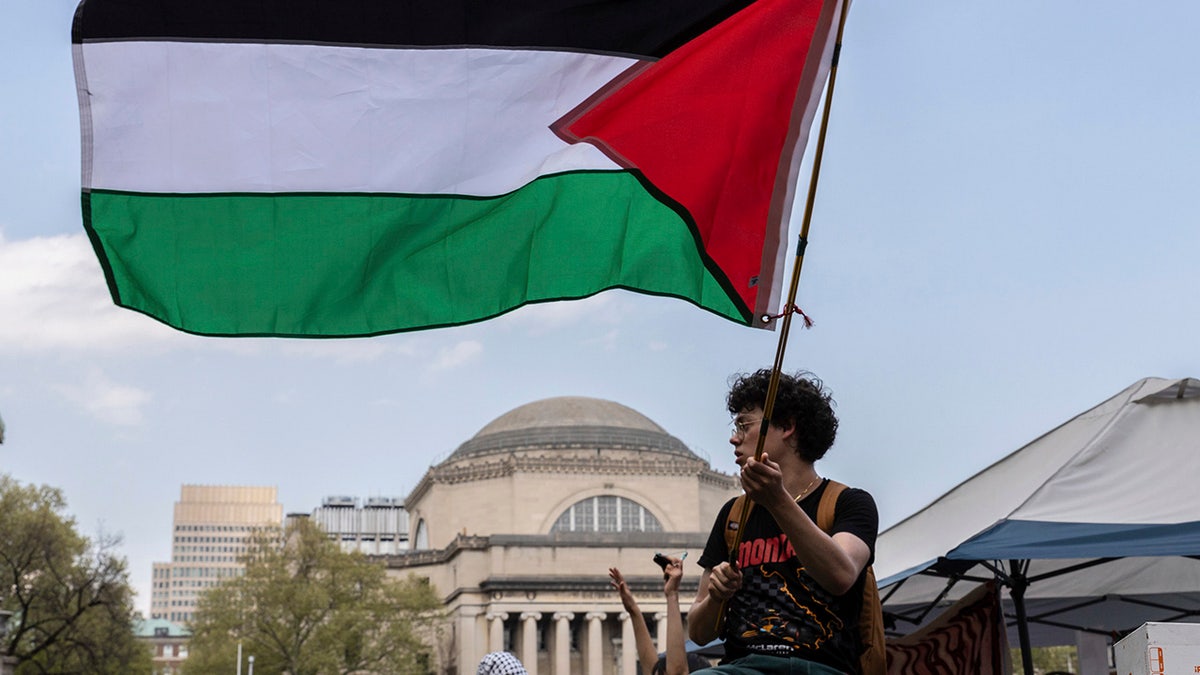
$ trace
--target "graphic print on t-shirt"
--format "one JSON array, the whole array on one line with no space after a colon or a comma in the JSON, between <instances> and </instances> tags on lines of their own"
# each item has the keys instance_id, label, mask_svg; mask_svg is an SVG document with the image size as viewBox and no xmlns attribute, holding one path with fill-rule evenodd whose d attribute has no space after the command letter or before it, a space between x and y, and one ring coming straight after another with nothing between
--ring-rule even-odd
<instances>
[{"instance_id":1,"label":"graphic print on t-shirt","mask_svg":"<svg viewBox=\"0 0 1200 675\"><path fill-rule=\"evenodd\" d=\"M738 637L748 651L770 654L781 654L816 651L843 628L843 623L831 605L834 598L820 587L805 571L786 536L781 534L771 537L760 537L741 542L738 548L738 563L743 572L743 588L731 601L727 615L728 635Z\"/></svg>"}]
</instances>

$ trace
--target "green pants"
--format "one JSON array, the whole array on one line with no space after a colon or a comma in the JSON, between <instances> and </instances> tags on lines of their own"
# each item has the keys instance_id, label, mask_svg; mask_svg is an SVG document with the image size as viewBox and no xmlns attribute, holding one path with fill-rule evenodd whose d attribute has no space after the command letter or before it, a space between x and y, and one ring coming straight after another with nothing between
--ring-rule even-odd
<instances>
[{"instance_id":1,"label":"green pants","mask_svg":"<svg viewBox=\"0 0 1200 675\"><path fill-rule=\"evenodd\" d=\"M719 666L695 671L691 675L844 675L841 671L831 667L799 658L762 655L749 655Z\"/></svg>"}]
</instances>

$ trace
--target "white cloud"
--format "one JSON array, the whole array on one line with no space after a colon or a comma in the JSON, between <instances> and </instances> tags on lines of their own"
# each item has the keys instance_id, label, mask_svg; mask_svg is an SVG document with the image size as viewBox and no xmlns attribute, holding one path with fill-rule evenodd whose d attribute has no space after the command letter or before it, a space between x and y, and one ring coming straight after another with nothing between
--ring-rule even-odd
<instances>
[{"instance_id":1,"label":"white cloud","mask_svg":"<svg viewBox=\"0 0 1200 675\"><path fill-rule=\"evenodd\" d=\"M411 357L417 355L418 350L414 341L395 336L379 336L371 338L336 339L291 339L286 341L282 349L284 353L304 357L333 360L336 364L347 365L376 361L386 356L395 355Z\"/></svg>"},{"instance_id":2,"label":"white cloud","mask_svg":"<svg viewBox=\"0 0 1200 675\"><path fill-rule=\"evenodd\" d=\"M0 234L0 348L15 348L21 350L80 350L110 349L179 340L185 336L149 318L114 305L105 285L103 273L85 236L81 234L7 241Z\"/></svg>"},{"instance_id":3,"label":"white cloud","mask_svg":"<svg viewBox=\"0 0 1200 675\"><path fill-rule=\"evenodd\" d=\"M447 370L463 366L479 358L483 351L483 344L474 340L463 340L452 346L440 349L431 365L431 370Z\"/></svg>"},{"instance_id":4,"label":"white cloud","mask_svg":"<svg viewBox=\"0 0 1200 675\"><path fill-rule=\"evenodd\" d=\"M102 372L94 368L88 373L83 382L76 384L60 385L55 388L62 396L85 411L90 416L106 424L121 427L139 426L144 420L142 409L152 398L150 393L136 387L114 383Z\"/></svg>"},{"instance_id":5,"label":"white cloud","mask_svg":"<svg viewBox=\"0 0 1200 675\"><path fill-rule=\"evenodd\" d=\"M583 341L584 345L597 347L602 350L611 352L616 350L621 334L616 328L602 333L598 333Z\"/></svg>"},{"instance_id":6,"label":"white cloud","mask_svg":"<svg viewBox=\"0 0 1200 675\"><path fill-rule=\"evenodd\" d=\"M533 335L541 335L567 327L581 324L602 323L608 324L620 322L623 311L623 296L630 295L612 291L607 291L596 295L577 300L540 303L528 305L503 316L499 321L516 325Z\"/></svg>"}]
</instances>

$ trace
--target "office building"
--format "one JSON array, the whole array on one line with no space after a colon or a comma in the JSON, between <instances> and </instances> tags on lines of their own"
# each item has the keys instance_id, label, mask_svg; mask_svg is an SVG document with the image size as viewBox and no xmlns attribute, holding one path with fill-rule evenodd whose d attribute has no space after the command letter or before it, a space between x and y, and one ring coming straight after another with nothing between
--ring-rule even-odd
<instances>
[{"instance_id":1,"label":"office building","mask_svg":"<svg viewBox=\"0 0 1200 675\"><path fill-rule=\"evenodd\" d=\"M344 552L359 551L368 555L390 555L408 550L409 534L408 516L402 499L393 497L370 497L363 500L361 506L358 498L347 496L332 496L324 499L321 506L312 511L311 520L337 541Z\"/></svg>"},{"instance_id":2,"label":"office building","mask_svg":"<svg viewBox=\"0 0 1200 675\"><path fill-rule=\"evenodd\" d=\"M183 485L181 491L181 497L174 507L172 551L171 562L153 564L151 618L185 624L192 619L199 594L228 577L241 574L243 568L239 561L246 549L247 537L259 527L282 525L283 511L274 487L216 486Z\"/></svg>"}]
</instances>

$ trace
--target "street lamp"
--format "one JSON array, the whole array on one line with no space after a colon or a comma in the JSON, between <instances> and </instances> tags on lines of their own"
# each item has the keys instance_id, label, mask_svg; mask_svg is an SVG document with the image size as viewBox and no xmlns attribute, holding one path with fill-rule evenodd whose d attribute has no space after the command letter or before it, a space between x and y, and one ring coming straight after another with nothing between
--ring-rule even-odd
<instances>
[{"instance_id":1,"label":"street lamp","mask_svg":"<svg viewBox=\"0 0 1200 675\"><path fill-rule=\"evenodd\" d=\"M6 675L12 672L11 667L13 665L4 645L7 640L7 634L10 620L13 616L13 612L4 610L0 610L0 675ZM2 436L3 430L2 421L0 421L0 436Z\"/></svg>"},{"instance_id":2,"label":"street lamp","mask_svg":"<svg viewBox=\"0 0 1200 675\"><path fill-rule=\"evenodd\" d=\"M254 671L254 664L255 658L252 654L248 658L248 675L253 675Z\"/></svg>"}]
</instances>

